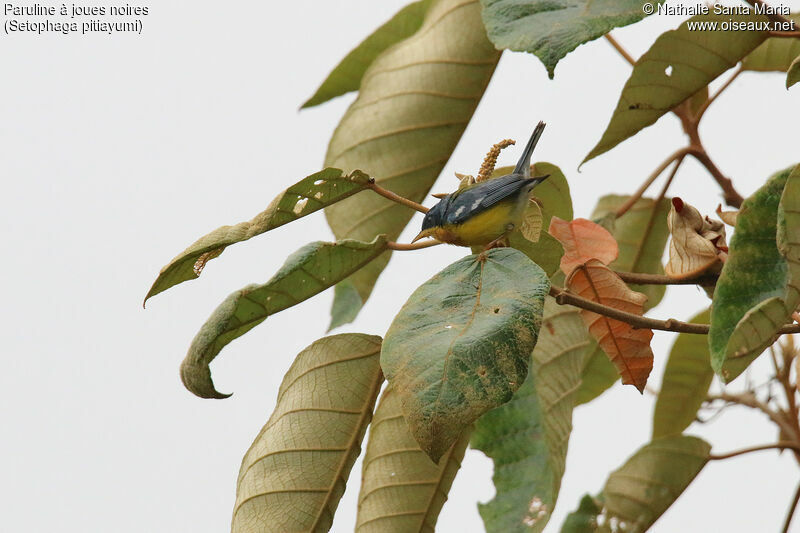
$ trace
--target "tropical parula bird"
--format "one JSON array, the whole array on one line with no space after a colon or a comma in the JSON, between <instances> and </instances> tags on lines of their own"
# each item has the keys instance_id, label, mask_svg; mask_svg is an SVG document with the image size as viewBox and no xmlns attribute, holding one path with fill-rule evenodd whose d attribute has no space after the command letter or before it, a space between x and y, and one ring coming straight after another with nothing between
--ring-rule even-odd
<instances>
[{"instance_id":1,"label":"tropical parula bird","mask_svg":"<svg viewBox=\"0 0 800 533\"><path fill-rule=\"evenodd\" d=\"M531 155L545 127L545 122L539 122L532 134L512 174L480 182L466 187L445 196L426 213L422 225L422 231L414 238L413 242L425 237L432 237L442 242L463 246L490 246L496 244L521 224L525 209L529 201L530 191L549 176L531 177L530 168Z\"/></svg>"}]
</instances>

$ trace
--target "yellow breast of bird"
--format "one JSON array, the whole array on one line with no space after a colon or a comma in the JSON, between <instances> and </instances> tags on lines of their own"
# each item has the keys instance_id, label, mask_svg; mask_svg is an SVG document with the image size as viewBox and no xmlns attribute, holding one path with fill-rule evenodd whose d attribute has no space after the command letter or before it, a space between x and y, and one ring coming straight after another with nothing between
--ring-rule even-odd
<instances>
[{"instance_id":1,"label":"yellow breast of bird","mask_svg":"<svg viewBox=\"0 0 800 533\"><path fill-rule=\"evenodd\" d=\"M510 223L518 225L518 215L516 207L516 202L512 200L500 202L490 208L471 217L461 224L453 225L444 225L434 233L434 238L444 242L465 246L485 245L496 239L506 232L507 225Z\"/></svg>"}]
</instances>

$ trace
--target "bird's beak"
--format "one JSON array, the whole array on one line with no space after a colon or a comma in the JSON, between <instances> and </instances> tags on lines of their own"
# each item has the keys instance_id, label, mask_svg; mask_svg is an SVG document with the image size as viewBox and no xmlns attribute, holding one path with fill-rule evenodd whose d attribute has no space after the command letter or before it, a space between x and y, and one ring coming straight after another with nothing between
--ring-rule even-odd
<instances>
[{"instance_id":1,"label":"bird's beak","mask_svg":"<svg viewBox=\"0 0 800 533\"><path fill-rule=\"evenodd\" d=\"M431 232L431 229L427 229L422 231L411 241L412 244L421 239L430 236Z\"/></svg>"},{"instance_id":2,"label":"bird's beak","mask_svg":"<svg viewBox=\"0 0 800 533\"><path fill-rule=\"evenodd\" d=\"M535 187L549 177L550 177L549 173L548 175L540 176L535 178L538 180L534 186Z\"/></svg>"}]
</instances>

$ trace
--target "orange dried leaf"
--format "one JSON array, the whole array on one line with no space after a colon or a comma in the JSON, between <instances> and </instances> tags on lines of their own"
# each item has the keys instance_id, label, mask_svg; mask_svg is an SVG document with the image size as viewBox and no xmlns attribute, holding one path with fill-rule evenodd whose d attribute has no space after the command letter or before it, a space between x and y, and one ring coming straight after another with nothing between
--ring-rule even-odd
<instances>
[{"instance_id":1,"label":"orange dried leaf","mask_svg":"<svg viewBox=\"0 0 800 533\"><path fill-rule=\"evenodd\" d=\"M653 331L648 329L635 329L630 324L582 309L580 313L590 332L618 370L624 384L632 384L642 393L653 366L653 353L650 347ZM569 290L588 300L633 314L643 315L643 306L647 299L644 294L631 290L621 278L598 260L591 260L573 271L566 281L566 285Z\"/></svg>"},{"instance_id":2,"label":"orange dried leaf","mask_svg":"<svg viewBox=\"0 0 800 533\"><path fill-rule=\"evenodd\" d=\"M667 222L672 237L669 248L669 260L665 268L666 275L676 279L681 279L696 276L712 268L717 269L721 268L721 262L728 250L724 226L722 222L703 217L697 209L678 198L672 198L672 205Z\"/></svg>"},{"instance_id":3,"label":"orange dried leaf","mask_svg":"<svg viewBox=\"0 0 800 533\"><path fill-rule=\"evenodd\" d=\"M604 264L609 264L617 258L619 251L617 243L613 236L603 227L589 220L580 218L568 222L554 216L551 220L548 232L562 244L565 252L561 259L560 268L568 276L574 269L592 259L596 259Z\"/></svg>"}]
</instances>

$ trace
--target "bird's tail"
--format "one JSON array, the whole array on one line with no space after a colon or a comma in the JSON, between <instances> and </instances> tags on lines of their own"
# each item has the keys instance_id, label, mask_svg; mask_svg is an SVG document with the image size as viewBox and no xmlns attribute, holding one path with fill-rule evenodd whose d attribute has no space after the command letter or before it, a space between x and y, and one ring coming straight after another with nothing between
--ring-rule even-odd
<instances>
[{"instance_id":1,"label":"bird's tail","mask_svg":"<svg viewBox=\"0 0 800 533\"><path fill-rule=\"evenodd\" d=\"M529 140L521 157L514 170L514 174L522 175L528 179L530 176L530 163L532 154L541 136L546 125L544 122L540 121L534 130Z\"/></svg>"}]
</instances>

